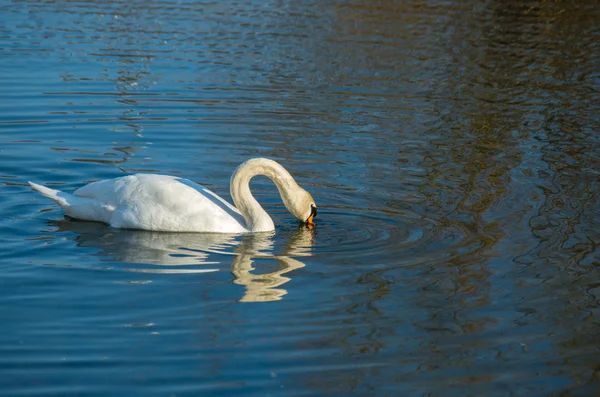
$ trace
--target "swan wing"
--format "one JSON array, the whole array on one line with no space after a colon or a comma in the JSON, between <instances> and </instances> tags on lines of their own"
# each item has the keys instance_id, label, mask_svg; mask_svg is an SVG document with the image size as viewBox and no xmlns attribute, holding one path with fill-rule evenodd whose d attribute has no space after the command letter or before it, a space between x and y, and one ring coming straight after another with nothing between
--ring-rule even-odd
<instances>
[{"instance_id":1,"label":"swan wing","mask_svg":"<svg viewBox=\"0 0 600 397\"><path fill-rule=\"evenodd\" d=\"M186 179L172 176L148 174L137 174L118 178L91 183L75 191L74 196L95 199L115 209L107 223L114 227L162 231L240 233L247 232L244 219L237 209L208 189L196 183Z\"/></svg>"}]
</instances>

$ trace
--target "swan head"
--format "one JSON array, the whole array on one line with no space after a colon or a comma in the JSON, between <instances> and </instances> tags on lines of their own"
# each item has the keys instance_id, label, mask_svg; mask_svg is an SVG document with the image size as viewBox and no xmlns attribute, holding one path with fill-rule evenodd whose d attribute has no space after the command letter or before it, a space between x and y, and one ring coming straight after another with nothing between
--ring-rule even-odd
<instances>
[{"instance_id":1,"label":"swan head","mask_svg":"<svg viewBox=\"0 0 600 397\"><path fill-rule=\"evenodd\" d=\"M282 196L284 204L291 214L304 223L312 225L317 214L317 207L313 198L307 191L297 186L297 190L291 194Z\"/></svg>"}]
</instances>

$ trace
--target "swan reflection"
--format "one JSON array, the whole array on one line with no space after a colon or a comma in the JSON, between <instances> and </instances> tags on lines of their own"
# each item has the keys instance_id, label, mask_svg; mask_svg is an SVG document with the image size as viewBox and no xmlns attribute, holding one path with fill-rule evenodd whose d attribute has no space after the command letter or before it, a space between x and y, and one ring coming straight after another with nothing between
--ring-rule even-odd
<instances>
[{"instance_id":1,"label":"swan reflection","mask_svg":"<svg viewBox=\"0 0 600 397\"><path fill-rule=\"evenodd\" d=\"M237 254L231 266L231 271L235 278L233 283L246 286L246 293L239 301L244 302L259 302L279 300L287 293L287 289L277 288L288 282L290 278L283 275L305 266L302 262L289 256L309 256L314 237L310 229L301 227L291 236L284 251L287 255L270 255L264 256L264 252L273 252L273 234L257 234L244 236L239 246L235 250ZM260 274L254 274L252 265L256 257L274 259L279 265L278 270Z\"/></svg>"},{"instance_id":2,"label":"swan reflection","mask_svg":"<svg viewBox=\"0 0 600 397\"><path fill-rule=\"evenodd\" d=\"M314 239L314 232L302 225L292 233L282 249L282 255L274 254L275 248L274 232L243 235L199 233L169 233L134 230L114 229L100 223L77 221L66 218L64 220L48 222L59 229L54 232L71 232L76 234L75 241L79 247L93 248L97 250L94 256L103 257L108 261L116 261L137 265L123 270L145 273L202 273L219 271L217 265L231 261L231 272L234 277L233 283L245 286L246 290L240 302L259 302L279 300L288 293L282 286L290 280L290 272L305 266L301 261L292 257L310 256ZM256 270L253 266L257 260L270 266L272 261L277 269L262 273L252 273Z\"/></svg>"}]
</instances>

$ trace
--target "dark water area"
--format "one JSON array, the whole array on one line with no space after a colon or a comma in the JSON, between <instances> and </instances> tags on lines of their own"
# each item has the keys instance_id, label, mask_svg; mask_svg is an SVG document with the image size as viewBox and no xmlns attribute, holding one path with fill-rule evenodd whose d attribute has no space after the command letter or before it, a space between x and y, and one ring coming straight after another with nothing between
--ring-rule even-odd
<instances>
[{"instance_id":1,"label":"dark water area","mask_svg":"<svg viewBox=\"0 0 600 397\"><path fill-rule=\"evenodd\" d=\"M177 396L592 396L600 394L600 10L595 2L549 1L389 1L377 0L204 2L180 1L0 1L0 394L13 396L154 395ZM251 236L165 233L113 229L102 224L69 220L55 204L29 190L28 180L71 192L91 181L144 172L184 176L228 199L230 173L246 159L260 156L279 160L315 198L320 210L313 230L300 225L285 209L274 186L265 177L253 180L252 189L278 226L273 234Z\"/></svg>"}]
</instances>

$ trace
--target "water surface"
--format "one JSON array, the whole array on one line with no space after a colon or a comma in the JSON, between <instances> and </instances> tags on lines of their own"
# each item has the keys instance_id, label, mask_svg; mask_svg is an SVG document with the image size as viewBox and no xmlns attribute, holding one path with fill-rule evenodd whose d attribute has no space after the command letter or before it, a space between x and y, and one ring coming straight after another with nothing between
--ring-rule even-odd
<instances>
[{"instance_id":1,"label":"water surface","mask_svg":"<svg viewBox=\"0 0 600 397\"><path fill-rule=\"evenodd\" d=\"M191 1L44 2L0 0L0 275L0 390L7 395L47 395L394 396L497 396L597 395L599 388L600 182L600 9L592 3L559 1L391 1L377 0L205 2ZM253 180L252 189L278 225L275 233L252 236L176 234L118 230L99 224L65 219L55 204L29 190L28 179L70 192L88 182L142 171L184 176L229 199L228 177L239 163L259 155L280 161L315 198L320 210L315 229L306 229L287 213L274 188L266 178Z\"/></svg>"}]
</instances>

